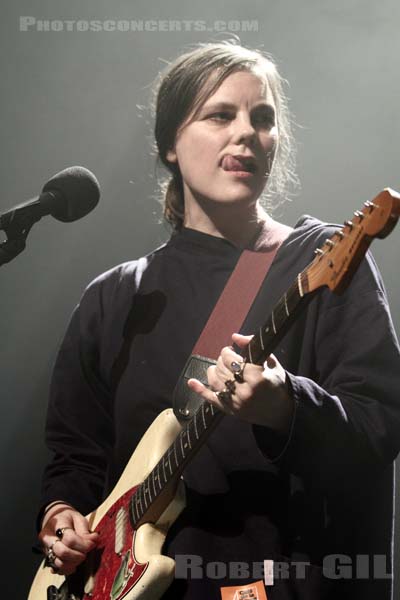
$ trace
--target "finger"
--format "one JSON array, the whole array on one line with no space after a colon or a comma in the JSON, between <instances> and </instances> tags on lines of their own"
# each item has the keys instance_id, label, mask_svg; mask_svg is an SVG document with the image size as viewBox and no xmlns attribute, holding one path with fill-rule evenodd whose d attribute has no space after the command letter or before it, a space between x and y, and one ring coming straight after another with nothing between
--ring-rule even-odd
<instances>
[{"instance_id":1,"label":"finger","mask_svg":"<svg viewBox=\"0 0 400 600\"><path fill-rule=\"evenodd\" d=\"M89 525L87 520L84 516L79 513L75 512L73 515L73 520L74 526L73 528L78 535L87 543L93 544L95 545L99 537L99 533L94 531L89 531Z\"/></svg>"},{"instance_id":2,"label":"finger","mask_svg":"<svg viewBox=\"0 0 400 600\"><path fill-rule=\"evenodd\" d=\"M221 382L224 382L228 377L232 375L231 371L229 369L226 365L223 358L222 354L222 350L220 355L215 366L215 374L220 378ZM207 375L212 374L212 370L211 372L212 367L209 367L207 371Z\"/></svg>"},{"instance_id":3,"label":"finger","mask_svg":"<svg viewBox=\"0 0 400 600\"><path fill-rule=\"evenodd\" d=\"M86 556L84 555L83 559L77 562L65 562L60 559L57 556L53 562L54 567L51 568L51 572L54 574L68 576L75 572L78 566L85 560Z\"/></svg>"},{"instance_id":4,"label":"finger","mask_svg":"<svg viewBox=\"0 0 400 600\"><path fill-rule=\"evenodd\" d=\"M231 347L226 347L221 350L221 357L225 368L227 373L232 377L233 372L232 371L232 362L236 362L240 363L243 362L243 357L239 354L236 353Z\"/></svg>"},{"instance_id":5,"label":"finger","mask_svg":"<svg viewBox=\"0 0 400 600\"><path fill-rule=\"evenodd\" d=\"M217 366L209 367L207 370L207 375L208 383L212 391L221 390L224 388L227 380L232 380L232 373L223 361L222 357L220 356L217 362Z\"/></svg>"},{"instance_id":6,"label":"finger","mask_svg":"<svg viewBox=\"0 0 400 600\"><path fill-rule=\"evenodd\" d=\"M48 534L42 536L41 541L45 554L49 548L52 548L57 556L61 557L67 556L72 559L75 557L78 558L78 554L85 554L93 548L93 544L88 543L75 533L71 533L70 536L66 537L62 541L58 538L54 539L54 535ZM67 548L68 553L65 552Z\"/></svg>"},{"instance_id":7,"label":"finger","mask_svg":"<svg viewBox=\"0 0 400 600\"><path fill-rule=\"evenodd\" d=\"M187 384L190 389L204 398L205 400L209 400L211 397L215 395L214 392L207 388L203 383L198 380L194 378L192 378L188 380Z\"/></svg>"},{"instance_id":8,"label":"finger","mask_svg":"<svg viewBox=\"0 0 400 600\"><path fill-rule=\"evenodd\" d=\"M51 546L55 555L60 561L64 563L68 563L77 565L85 559L87 552L85 551L78 551L70 547L60 540L56 539Z\"/></svg>"},{"instance_id":9,"label":"finger","mask_svg":"<svg viewBox=\"0 0 400 600\"><path fill-rule=\"evenodd\" d=\"M73 573L78 565L86 559L86 553L79 553L66 547L60 539L57 538L50 543L47 543L43 548L44 553L49 561L51 555L51 562L47 565L51 567L53 573L56 573L66 575Z\"/></svg>"},{"instance_id":10,"label":"finger","mask_svg":"<svg viewBox=\"0 0 400 600\"><path fill-rule=\"evenodd\" d=\"M80 535L90 534L89 525L87 519L81 514L75 511L72 515L73 524L73 528L79 536Z\"/></svg>"},{"instance_id":11,"label":"finger","mask_svg":"<svg viewBox=\"0 0 400 600\"><path fill-rule=\"evenodd\" d=\"M86 554L96 547L98 539L98 535L93 539L87 535L83 536L78 536L75 532L70 532L67 537L65 534L61 544L57 543L57 549L62 549L63 557L65 554L65 547L72 552L67 556L72 559L74 551L79 554ZM47 534L40 538L44 551L52 545L54 541L54 536ZM61 542L61 541L57 537L57 542Z\"/></svg>"},{"instance_id":12,"label":"finger","mask_svg":"<svg viewBox=\"0 0 400 600\"><path fill-rule=\"evenodd\" d=\"M218 397L215 392L212 391L205 386L199 381L195 379L189 379L187 383L190 388L195 392L203 397L204 401L205 400L223 412L227 414L233 414L230 408L227 404L222 402Z\"/></svg>"},{"instance_id":13,"label":"finger","mask_svg":"<svg viewBox=\"0 0 400 600\"><path fill-rule=\"evenodd\" d=\"M65 546L73 550L86 553L92 550L97 544L100 535L96 532L92 533L85 533L81 535L77 534L73 529L67 529L64 533L62 540Z\"/></svg>"},{"instance_id":14,"label":"finger","mask_svg":"<svg viewBox=\"0 0 400 600\"><path fill-rule=\"evenodd\" d=\"M235 334L232 334L232 339L233 343L240 347L242 349L246 348L251 340L254 336L252 335L245 336L237 333L233 333Z\"/></svg>"},{"instance_id":15,"label":"finger","mask_svg":"<svg viewBox=\"0 0 400 600\"><path fill-rule=\"evenodd\" d=\"M70 548L79 552L87 552L93 549L96 545L98 538L98 532L89 532L88 522L79 512L70 510L65 512L61 516L57 515L49 520L49 521L39 534L39 538L42 544L47 548L54 540L54 536L62 540L65 545ZM56 534L58 529L64 529L61 539Z\"/></svg>"},{"instance_id":16,"label":"finger","mask_svg":"<svg viewBox=\"0 0 400 600\"><path fill-rule=\"evenodd\" d=\"M52 563L51 572L54 574L59 574L63 575L66 574L68 574L63 571L63 564L61 560L57 558L55 558L55 559Z\"/></svg>"}]
</instances>

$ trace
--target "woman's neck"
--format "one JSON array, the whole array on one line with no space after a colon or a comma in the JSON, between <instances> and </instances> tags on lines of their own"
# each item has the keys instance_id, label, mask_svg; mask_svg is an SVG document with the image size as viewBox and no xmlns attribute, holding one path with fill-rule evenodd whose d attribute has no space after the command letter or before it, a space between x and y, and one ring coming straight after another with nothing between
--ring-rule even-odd
<instances>
[{"instance_id":1,"label":"woman's neck","mask_svg":"<svg viewBox=\"0 0 400 600\"><path fill-rule=\"evenodd\" d=\"M184 226L193 229L218 237L222 237L228 240L236 246L240 248L250 247L262 228L269 224L272 229L275 223L258 204L244 210L242 206L223 205L213 206L213 211L206 211L196 204L185 206L185 211Z\"/></svg>"}]
</instances>

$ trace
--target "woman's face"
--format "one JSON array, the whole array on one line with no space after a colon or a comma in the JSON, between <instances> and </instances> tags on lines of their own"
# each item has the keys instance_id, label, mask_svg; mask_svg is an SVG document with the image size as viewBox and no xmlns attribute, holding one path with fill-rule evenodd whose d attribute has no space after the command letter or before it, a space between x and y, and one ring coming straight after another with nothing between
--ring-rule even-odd
<instances>
[{"instance_id":1,"label":"woman's face","mask_svg":"<svg viewBox=\"0 0 400 600\"><path fill-rule=\"evenodd\" d=\"M208 98L195 117L192 116L179 128L174 147L167 154L168 161L178 164L183 180L185 207L194 202L241 203L250 207L255 203L265 187L270 169L277 140L277 129L275 125L275 107L271 91L265 78L248 71L240 71L232 74L225 79L217 90Z\"/></svg>"}]
</instances>

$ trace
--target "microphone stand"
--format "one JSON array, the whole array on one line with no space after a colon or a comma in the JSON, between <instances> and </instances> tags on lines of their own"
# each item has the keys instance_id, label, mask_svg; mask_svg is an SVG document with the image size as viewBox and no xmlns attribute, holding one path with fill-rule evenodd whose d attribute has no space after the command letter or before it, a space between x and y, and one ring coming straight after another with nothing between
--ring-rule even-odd
<instances>
[{"instance_id":1,"label":"microphone stand","mask_svg":"<svg viewBox=\"0 0 400 600\"><path fill-rule=\"evenodd\" d=\"M9 262L12 260L26 248L26 239L34 223L29 224L19 223L20 224L13 223L9 226L3 228L7 236L7 240L6 240L0 244L0 266Z\"/></svg>"}]
</instances>

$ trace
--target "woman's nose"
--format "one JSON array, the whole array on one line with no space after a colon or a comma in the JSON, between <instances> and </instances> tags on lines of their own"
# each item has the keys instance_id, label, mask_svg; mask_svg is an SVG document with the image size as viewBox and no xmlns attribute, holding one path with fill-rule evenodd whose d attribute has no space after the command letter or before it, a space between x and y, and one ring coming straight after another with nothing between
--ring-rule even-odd
<instances>
[{"instance_id":1,"label":"woman's nose","mask_svg":"<svg viewBox=\"0 0 400 600\"><path fill-rule=\"evenodd\" d=\"M256 131L248 115L243 115L237 118L232 122L233 128L233 134L234 142L238 144L245 142L249 143L250 142L255 139Z\"/></svg>"}]
</instances>

